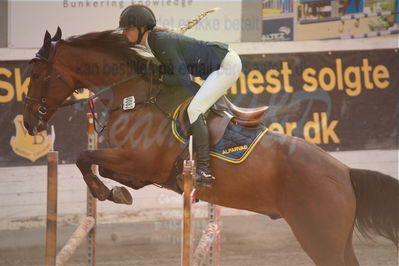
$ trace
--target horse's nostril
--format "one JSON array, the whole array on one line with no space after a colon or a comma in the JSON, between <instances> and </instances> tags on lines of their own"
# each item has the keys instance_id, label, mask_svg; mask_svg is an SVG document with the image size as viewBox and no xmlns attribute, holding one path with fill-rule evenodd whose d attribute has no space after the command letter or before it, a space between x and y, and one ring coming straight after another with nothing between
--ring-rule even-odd
<instances>
[{"instance_id":1,"label":"horse's nostril","mask_svg":"<svg viewBox=\"0 0 399 266\"><path fill-rule=\"evenodd\" d=\"M24 121L24 126L29 132L29 123L26 121Z\"/></svg>"}]
</instances>

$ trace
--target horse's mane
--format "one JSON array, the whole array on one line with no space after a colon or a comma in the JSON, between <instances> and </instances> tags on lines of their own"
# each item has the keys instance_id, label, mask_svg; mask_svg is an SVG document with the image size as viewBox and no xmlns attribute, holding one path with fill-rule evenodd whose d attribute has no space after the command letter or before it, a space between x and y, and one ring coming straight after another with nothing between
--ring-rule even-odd
<instances>
[{"instance_id":1,"label":"horse's mane","mask_svg":"<svg viewBox=\"0 0 399 266\"><path fill-rule=\"evenodd\" d=\"M64 43L71 46L88 48L89 49L93 49L101 51L123 59L137 60L139 61L146 62L146 59L140 56L136 51L132 49L135 46L129 42L124 35L113 30L109 30L105 31L97 32L92 32L81 35L72 36L63 41Z\"/></svg>"}]
</instances>

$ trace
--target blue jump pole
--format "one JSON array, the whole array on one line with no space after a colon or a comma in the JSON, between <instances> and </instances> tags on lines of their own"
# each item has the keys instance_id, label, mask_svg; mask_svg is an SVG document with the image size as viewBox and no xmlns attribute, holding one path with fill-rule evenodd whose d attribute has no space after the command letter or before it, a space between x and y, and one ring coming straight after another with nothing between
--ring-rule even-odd
<instances>
[{"instance_id":1,"label":"blue jump pole","mask_svg":"<svg viewBox=\"0 0 399 266\"><path fill-rule=\"evenodd\" d=\"M386 30L388 31L373 32L361 34L353 35L342 36L336 37L322 39L325 40L339 40L352 39L367 38L372 37L376 37L388 35L392 35L399 34L399 30Z\"/></svg>"}]
</instances>

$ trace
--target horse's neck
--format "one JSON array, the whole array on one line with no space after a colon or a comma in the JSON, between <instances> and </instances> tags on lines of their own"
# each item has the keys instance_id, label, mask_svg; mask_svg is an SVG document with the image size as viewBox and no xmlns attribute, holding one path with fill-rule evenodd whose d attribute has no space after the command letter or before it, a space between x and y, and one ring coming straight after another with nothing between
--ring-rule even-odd
<instances>
[{"instance_id":1,"label":"horse's neck","mask_svg":"<svg viewBox=\"0 0 399 266\"><path fill-rule=\"evenodd\" d=\"M66 65L70 72L75 78L77 86L88 88L96 93L111 85L115 85L110 91L103 94L100 99L106 106L113 107L120 105L124 97L133 96L140 102L145 101L150 96L156 96L159 104L167 111L171 111L186 98L189 96L184 89L167 87L158 83L157 77L151 77L145 78L133 72L132 61L125 59L117 58L109 54L86 48L69 46L64 49L59 49L62 64ZM144 62L141 59L137 58L138 66ZM131 80L118 84L119 82L131 78Z\"/></svg>"},{"instance_id":2,"label":"horse's neck","mask_svg":"<svg viewBox=\"0 0 399 266\"><path fill-rule=\"evenodd\" d=\"M87 88L96 93L106 89L106 91L99 97L103 104L111 108L120 104L124 97L133 96L142 101L146 96L146 90L148 86L148 81L144 80L140 75L133 72L134 69L130 66L128 60L115 57L105 53L85 48L68 46L66 49L60 49L61 56L64 62L67 61L68 69L75 79L76 87Z\"/></svg>"},{"instance_id":3,"label":"horse's neck","mask_svg":"<svg viewBox=\"0 0 399 266\"><path fill-rule=\"evenodd\" d=\"M65 67L69 70L71 76L73 76L75 80L75 85L79 87L85 87L90 88L98 86L110 84L121 78L124 75L114 69L122 63L122 59L117 59L110 55L91 49L83 47L76 47L61 43L57 51L57 57L59 64Z\"/></svg>"}]
</instances>

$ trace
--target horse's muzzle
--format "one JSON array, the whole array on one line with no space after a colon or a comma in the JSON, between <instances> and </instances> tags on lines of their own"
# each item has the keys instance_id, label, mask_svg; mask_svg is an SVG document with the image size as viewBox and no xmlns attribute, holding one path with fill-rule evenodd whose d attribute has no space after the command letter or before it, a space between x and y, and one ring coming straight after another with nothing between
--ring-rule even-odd
<instances>
[{"instance_id":1,"label":"horse's muzzle","mask_svg":"<svg viewBox=\"0 0 399 266\"><path fill-rule=\"evenodd\" d=\"M33 130L30 126L30 124L26 121L24 119L24 123L23 123L25 128L28 132L29 135L33 136L34 134L33 135Z\"/></svg>"},{"instance_id":2,"label":"horse's muzzle","mask_svg":"<svg viewBox=\"0 0 399 266\"><path fill-rule=\"evenodd\" d=\"M41 131L46 130L47 126L47 123L41 119L36 115L29 110L28 109L30 108L25 108L23 115L23 124L29 135L32 136L36 135L37 133Z\"/></svg>"},{"instance_id":3,"label":"horse's muzzle","mask_svg":"<svg viewBox=\"0 0 399 266\"><path fill-rule=\"evenodd\" d=\"M38 125L31 126L28 121L24 121L24 126L26 129L29 135L32 136L36 135L37 133L46 129L46 126L43 126L43 124L40 120L38 124Z\"/></svg>"}]
</instances>

